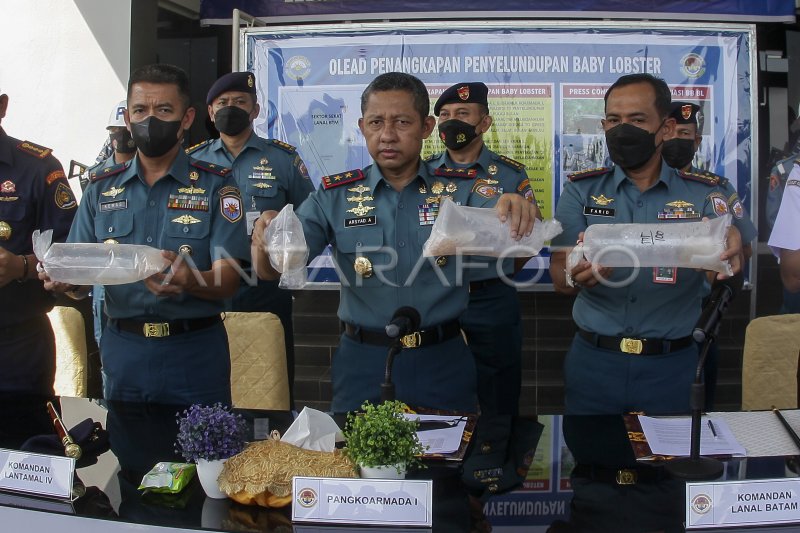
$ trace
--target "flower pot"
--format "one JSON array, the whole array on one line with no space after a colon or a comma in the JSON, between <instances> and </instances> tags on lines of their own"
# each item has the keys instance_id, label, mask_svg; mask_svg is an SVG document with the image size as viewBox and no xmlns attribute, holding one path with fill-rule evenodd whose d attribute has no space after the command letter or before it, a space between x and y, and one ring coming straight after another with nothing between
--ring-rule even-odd
<instances>
[{"instance_id":1,"label":"flower pot","mask_svg":"<svg viewBox=\"0 0 800 533\"><path fill-rule=\"evenodd\" d=\"M218 499L227 498L227 495L219 489L217 480L222 470L225 461L224 459L216 460L210 460L198 459L196 464L197 468L197 474L204 491L208 497Z\"/></svg>"},{"instance_id":2,"label":"flower pot","mask_svg":"<svg viewBox=\"0 0 800 533\"><path fill-rule=\"evenodd\" d=\"M364 466L360 466L360 474L362 478L373 479L405 479L406 475L406 470L404 466L400 466L400 470L399 474L396 465L383 465L385 466L368 467Z\"/></svg>"}]
</instances>

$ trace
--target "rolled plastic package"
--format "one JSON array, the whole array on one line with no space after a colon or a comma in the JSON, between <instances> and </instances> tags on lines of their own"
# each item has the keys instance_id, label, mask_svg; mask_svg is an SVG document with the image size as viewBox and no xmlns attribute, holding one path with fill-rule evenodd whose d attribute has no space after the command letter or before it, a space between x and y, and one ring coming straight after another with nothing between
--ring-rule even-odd
<instances>
[{"instance_id":1,"label":"rolled plastic package","mask_svg":"<svg viewBox=\"0 0 800 533\"><path fill-rule=\"evenodd\" d=\"M52 229L42 232L35 230L32 237L35 255L52 281L76 285L118 285L136 282L162 271L170 265L169 261L162 256L159 249L143 245L92 243L52 243Z\"/></svg>"},{"instance_id":2,"label":"rolled plastic package","mask_svg":"<svg viewBox=\"0 0 800 533\"><path fill-rule=\"evenodd\" d=\"M287 204L271 222L265 231L265 241L269 254L270 262L273 268L281 273L279 287L287 289L300 289L307 283L307 267L309 252L300 220L294 212L292 204Z\"/></svg>"},{"instance_id":3,"label":"rolled plastic package","mask_svg":"<svg viewBox=\"0 0 800 533\"><path fill-rule=\"evenodd\" d=\"M515 241L511 236L507 223L499 223L495 209L459 206L449 199L444 199L441 204L438 215L432 228L431 233L423 248L423 256L430 257L461 254L466 255L477 255L495 257L530 257L538 254L545 243L562 232L561 224L556 220L537 221L530 236Z\"/></svg>"},{"instance_id":4,"label":"rolled plastic package","mask_svg":"<svg viewBox=\"0 0 800 533\"><path fill-rule=\"evenodd\" d=\"M593 224L586 229L583 240L583 254L590 262L609 267L679 267L709 270L733 275L729 262L720 260L720 255L725 251L727 230L731 223L731 216L727 214L721 217L703 221L682 223L624 224Z\"/></svg>"}]
</instances>

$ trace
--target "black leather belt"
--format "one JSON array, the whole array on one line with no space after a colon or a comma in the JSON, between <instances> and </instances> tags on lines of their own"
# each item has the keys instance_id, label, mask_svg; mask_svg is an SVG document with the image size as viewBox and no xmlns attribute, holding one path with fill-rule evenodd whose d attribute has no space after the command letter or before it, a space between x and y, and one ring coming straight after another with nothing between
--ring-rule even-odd
<instances>
[{"instance_id":1,"label":"black leather belt","mask_svg":"<svg viewBox=\"0 0 800 533\"><path fill-rule=\"evenodd\" d=\"M14 324L8 326L0 327L0 338L7 341L20 337L31 335L47 328L49 321L46 315L42 315Z\"/></svg>"},{"instance_id":2,"label":"black leather belt","mask_svg":"<svg viewBox=\"0 0 800 533\"><path fill-rule=\"evenodd\" d=\"M667 479L671 477L664 467L638 466L633 466L626 468L621 468L617 469L609 467L579 464L574 467L572 474L573 477L582 478L609 484L624 485L635 485L638 483L653 483Z\"/></svg>"},{"instance_id":3,"label":"black leather belt","mask_svg":"<svg viewBox=\"0 0 800 533\"><path fill-rule=\"evenodd\" d=\"M414 332L401 338L401 344L406 348L416 348L436 344L450 339L459 335L461 329L458 320L448 322L422 330ZM381 331L368 330L345 322L344 327L344 331L347 336L360 343L382 346L390 346L396 341Z\"/></svg>"},{"instance_id":4,"label":"black leather belt","mask_svg":"<svg viewBox=\"0 0 800 533\"><path fill-rule=\"evenodd\" d=\"M203 329L210 327L222 321L219 315L200 318L160 322L145 322L136 320L124 319L120 319L112 320L111 323L116 325L120 330L146 337L163 337L172 336Z\"/></svg>"},{"instance_id":5,"label":"black leather belt","mask_svg":"<svg viewBox=\"0 0 800 533\"><path fill-rule=\"evenodd\" d=\"M469 287L469 291L472 292L479 291L502 282L501 278L491 278L486 280L474 281L470 282Z\"/></svg>"},{"instance_id":6,"label":"black leather belt","mask_svg":"<svg viewBox=\"0 0 800 533\"><path fill-rule=\"evenodd\" d=\"M623 337L607 336L600 335L583 330L578 330L578 335L585 340L597 347L608 350L612 350L634 355L656 355L669 353L685 349L695 342L691 336L687 336L682 338L669 340L663 339L643 339Z\"/></svg>"}]
</instances>

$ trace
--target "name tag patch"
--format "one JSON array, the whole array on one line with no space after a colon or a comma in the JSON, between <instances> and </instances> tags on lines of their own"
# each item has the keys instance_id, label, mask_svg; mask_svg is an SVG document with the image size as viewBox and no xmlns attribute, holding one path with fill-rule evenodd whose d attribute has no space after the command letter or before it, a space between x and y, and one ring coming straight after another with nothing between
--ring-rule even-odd
<instances>
[{"instance_id":1,"label":"name tag patch","mask_svg":"<svg viewBox=\"0 0 800 533\"><path fill-rule=\"evenodd\" d=\"M608 217L615 217L615 209L611 208L585 206L583 213L585 215L597 216Z\"/></svg>"},{"instance_id":2,"label":"name tag patch","mask_svg":"<svg viewBox=\"0 0 800 533\"><path fill-rule=\"evenodd\" d=\"M99 212L106 212L119 210L123 210L128 208L128 199L122 199L120 200L111 201L105 202L100 202L99 207Z\"/></svg>"},{"instance_id":3,"label":"name tag patch","mask_svg":"<svg viewBox=\"0 0 800 533\"><path fill-rule=\"evenodd\" d=\"M345 219L344 224L346 228L353 227L371 225L376 225L376 216L372 215L372 216L359 217L353 218L349 218Z\"/></svg>"}]
</instances>

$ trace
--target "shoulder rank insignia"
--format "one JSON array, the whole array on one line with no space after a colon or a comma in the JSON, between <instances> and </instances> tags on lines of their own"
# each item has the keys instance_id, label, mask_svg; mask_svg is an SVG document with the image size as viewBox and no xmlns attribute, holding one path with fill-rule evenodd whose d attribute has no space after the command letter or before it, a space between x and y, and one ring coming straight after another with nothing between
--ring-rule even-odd
<instances>
[{"instance_id":1,"label":"shoulder rank insignia","mask_svg":"<svg viewBox=\"0 0 800 533\"><path fill-rule=\"evenodd\" d=\"M271 139L272 144L290 153L294 153L296 151L296 147L292 145L277 139Z\"/></svg>"},{"instance_id":2,"label":"shoulder rank insignia","mask_svg":"<svg viewBox=\"0 0 800 533\"><path fill-rule=\"evenodd\" d=\"M434 175L442 177L474 178L477 176L477 170L473 169L455 168L439 167L434 170Z\"/></svg>"},{"instance_id":3,"label":"shoulder rank insignia","mask_svg":"<svg viewBox=\"0 0 800 533\"><path fill-rule=\"evenodd\" d=\"M612 171L612 169L607 167L598 167L600 168L590 169L574 173L568 175L568 179L571 181L579 181L591 177L603 175L608 173Z\"/></svg>"},{"instance_id":4,"label":"shoulder rank insignia","mask_svg":"<svg viewBox=\"0 0 800 533\"><path fill-rule=\"evenodd\" d=\"M500 161L513 168L520 171L525 169L525 165L517 161L507 157L503 155L498 155L497 159Z\"/></svg>"},{"instance_id":5,"label":"shoulder rank insignia","mask_svg":"<svg viewBox=\"0 0 800 533\"><path fill-rule=\"evenodd\" d=\"M131 161L123 163L117 164L103 169L91 174L89 179L93 182L98 180L107 178L120 173L129 167Z\"/></svg>"},{"instance_id":6,"label":"shoulder rank insignia","mask_svg":"<svg viewBox=\"0 0 800 533\"><path fill-rule=\"evenodd\" d=\"M209 144L214 140L212 139L208 139L206 140L201 142L188 148L185 150L186 154L192 154L192 153Z\"/></svg>"},{"instance_id":7,"label":"shoulder rank insignia","mask_svg":"<svg viewBox=\"0 0 800 533\"><path fill-rule=\"evenodd\" d=\"M23 141L17 145L18 149L23 152L38 158L43 159L52 153L52 149L48 148L32 143L28 141Z\"/></svg>"},{"instance_id":8,"label":"shoulder rank insignia","mask_svg":"<svg viewBox=\"0 0 800 533\"><path fill-rule=\"evenodd\" d=\"M349 183L359 181L365 178L363 171L359 169L355 169L338 174L321 177L321 181L325 190Z\"/></svg>"},{"instance_id":9,"label":"shoulder rank insignia","mask_svg":"<svg viewBox=\"0 0 800 533\"><path fill-rule=\"evenodd\" d=\"M200 169L223 177L228 175L231 171L231 169L224 166L210 163L201 160L193 159L190 161L190 165Z\"/></svg>"},{"instance_id":10,"label":"shoulder rank insignia","mask_svg":"<svg viewBox=\"0 0 800 533\"><path fill-rule=\"evenodd\" d=\"M681 178L702 183L711 186L715 186L719 184L721 178L713 173L707 172L685 172L677 169L677 173Z\"/></svg>"},{"instance_id":11,"label":"shoulder rank insignia","mask_svg":"<svg viewBox=\"0 0 800 533\"><path fill-rule=\"evenodd\" d=\"M433 153L425 158L424 160L427 162L429 162L437 159L441 157L442 154L440 153Z\"/></svg>"}]
</instances>

